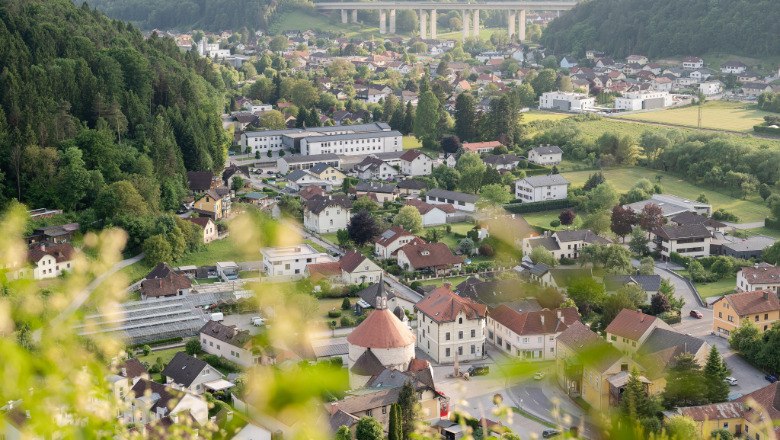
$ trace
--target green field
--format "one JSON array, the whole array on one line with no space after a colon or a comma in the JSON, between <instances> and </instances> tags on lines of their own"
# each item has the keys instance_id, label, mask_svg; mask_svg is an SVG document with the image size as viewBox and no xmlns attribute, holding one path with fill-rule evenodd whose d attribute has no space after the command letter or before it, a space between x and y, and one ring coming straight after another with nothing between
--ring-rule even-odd
<instances>
[{"instance_id":1,"label":"green field","mask_svg":"<svg viewBox=\"0 0 780 440\"><path fill-rule=\"evenodd\" d=\"M751 132L754 125L763 122L763 117L771 113L758 110L749 105L742 103L722 101L709 101L702 106L701 114L702 118L701 123L702 128L732 131ZM699 110L697 105L683 108L662 110L618 116L619 118L689 127L697 127Z\"/></svg>"},{"instance_id":2,"label":"green field","mask_svg":"<svg viewBox=\"0 0 780 440\"><path fill-rule=\"evenodd\" d=\"M572 116L571 114L561 113L557 113L545 111L532 110L527 112L521 113L522 117L522 123L528 123L538 121L558 121Z\"/></svg>"},{"instance_id":3,"label":"green field","mask_svg":"<svg viewBox=\"0 0 780 440\"><path fill-rule=\"evenodd\" d=\"M558 220L561 210L554 210L550 211L546 211L530 213L525 213L520 215L532 226L551 230L555 230L578 229L582 224L582 219L579 215L576 217L573 225L567 226L552 227L550 224L553 220Z\"/></svg>"},{"instance_id":4,"label":"green field","mask_svg":"<svg viewBox=\"0 0 780 440\"><path fill-rule=\"evenodd\" d=\"M707 283L694 283L695 286L701 297L706 299L712 297L722 296L726 294L731 293L736 289L736 277L731 277L719 281ZM685 277L689 278L688 270L677 270L676 272Z\"/></svg>"},{"instance_id":5,"label":"green field","mask_svg":"<svg viewBox=\"0 0 780 440\"><path fill-rule=\"evenodd\" d=\"M343 34L347 37L364 36L369 36L373 34L379 34L378 21L375 27L368 27L364 26L359 23L352 23L342 24L340 21L340 14L337 10L331 18L324 14L313 11L294 10L281 14L269 27L269 33L274 34L290 30L300 30L315 29L321 32L328 32L336 34Z\"/></svg>"},{"instance_id":6,"label":"green field","mask_svg":"<svg viewBox=\"0 0 780 440\"><path fill-rule=\"evenodd\" d=\"M604 170L603 172L609 183L620 193L626 192L640 179L644 178L656 183L655 176L661 176L660 184L666 193L689 199L696 199L701 193L705 194L714 209L724 209L735 214L740 218L740 222L752 222L761 221L770 213L767 206L759 202L759 198L755 196L748 200L739 199L716 191L699 187L669 173L637 167L625 167ZM579 171L562 173L571 183L573 187L582 186L593 171Z\"/></svg>"},{"instance_id":7,"label":"green field","mask_svg":"<svg viewBox=\"0 0 780 440\"><path fill-rule=\"evenodd\" d=\"M151 365L153 365L158 357L162 360L163 364L169 363L171 359L175 356L175 354L181 351L184 351L184 347L177 347L157 351L153 351L147 356L138 356L137 359L142 362L146 362Z\"/></svg>"},{"instance_id":8,"label":"green field","mask_svg":"<svg viewBox=\"0 0 780 440\"><path fill-rule=\"evenodd\" d=\"M752 229L746 231L754 235L763 235L775 238L780 240L780 230L777 230L765 227L760 228Z\"/></svg>"},{"instance_id":9,"label":"green field","mask_svg":"<svg viewBox=\"0 0 780 440\"><path fill-rule=\"evenodd\" d=\"M459 41L462 37L462 30L460 29L455 31L443 33L441 32L437 32L437 38L440 40L455 40ZM507 28L482 28L481 26L479 36L481 40L489 40L492 34L498 32L502 32L507 33Z\"/></svg>"},{"instance_id":10,"label":"green field","mask_svg":"<svg viewBox=\"0 0 780 440\"><path fill-rule=\"evenodd\" d=\"M422 146L421 142L414 136L412 135L406 135L408 136L403 136L402 140L403 148L404 150L417 148L421 148Z\"/></svg>"},{"instance_id":11,"label":"green field","mask_svg":"<svg viewBox=\"0 0 780 440\"><path fill-rule=\"evenodd\" d=\"M453 287L453 288L459 284L469 278L465 276L457 276L455 277L450 277L446 278L436 279L421 281L421 285L431 285L440 286L445 283L450 283Z\"/></svg>"}]
</instances>

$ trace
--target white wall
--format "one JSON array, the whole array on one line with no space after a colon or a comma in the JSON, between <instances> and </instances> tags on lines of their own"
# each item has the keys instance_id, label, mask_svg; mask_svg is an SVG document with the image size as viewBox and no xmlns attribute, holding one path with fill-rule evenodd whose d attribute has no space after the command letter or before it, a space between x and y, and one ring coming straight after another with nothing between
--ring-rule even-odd
<instances>
[{"instance_id":1,"label":"white wall","mask_svg":"<svg viewBox=\"0 0 780 440\"><path fill-rule=\"evenodd\" d=\"M532 186L523 179L517 181L515 194L517 199L519 199L525 203L553 200L565 199L567 197L568 189L568 185L557 185L542 187L536 187Z\"/></svg>"},{"instance_id":2,"label":"white wall","mask_svg":"<svg viewBox=\"0 0 780 440\"><path fill-rule=\"evenodd\" d=\"M468 320L464 314L460 313L453 322L437 323L418 310L417 315L418 326L416 330L417 336L417 347L439 363L453 363L457 352L458 361L468 361L482 359L485 339L486 325L484 318ZM446 338L449 333L449 340Z\"/></svg>"}]
</instances>

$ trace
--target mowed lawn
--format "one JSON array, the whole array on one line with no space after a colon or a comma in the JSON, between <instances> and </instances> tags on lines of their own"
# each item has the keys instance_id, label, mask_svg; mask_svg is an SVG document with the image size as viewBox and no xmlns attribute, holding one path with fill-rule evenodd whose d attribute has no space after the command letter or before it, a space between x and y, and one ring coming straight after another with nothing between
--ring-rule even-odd
<instances>
[{"instance_id":1,"label":"mowed lawn","mask_svg":"<svg viewBox=\"0 0 780 440\"><path fill-rule=\"evenodd\" d=\"M620 193L625 193L640 179L644 178L656 183L655 175L662 176L660 183L664 193L670 194L689 199L695 199L703 192L715 210L722 208L737 215L741 222L755 222L764 220L769 213L768 206L758 202L757 197L746 200L741 199L708 189L697 186L669 173L637 167L626 167L603 170L603 172L609 183ZM561 173L571 182L572 187L581 187L586 181L589 175L596 171L578 171Z\"/></svg>"},{"instance_id":2,"label":"mowed lawn","mask_svg":"<svg viewBox=\"0 0 780 440\"><path fill-rule=\"evenodd\" d=\"M420 282L423 286L430 285L440 286L446 283L452 284L453 288L467 279L469 277L463 276L458 276L454 277L451 277L438 279L426 280Z\"/></svg>"},{"instance_id":3,"label":"mowed lawn","mask_svg":"<svg viewBox=\"0 0 780 440\"><path fill-rule=\"evenodd\" d=\"M743 103L722 101L709 101L702 106L701 116L702 115L701 127L706 128L732 131L751 132L754 125L763 122L763 117L771 113L758 110L749 105ZM660 110L642 113L637 113L619 116L619 118L681 126L698 127L698 106L690 106L684 108Z\"/></svg>"},{"instance_id":4,"label":"mowed lawn","mask_svg":"<svg viewBox=\"0 0 780 440\"><path fill-rule=\"evenodd\" d=\"M558 121L572 116L572 114L561 113L557 113L544 111L539 111L534 110L522 113L521 114L523 123L526 123L538 121Z\"/></svg>"},{"instance_id":5,"label":"mowed lawn","mask_svg":"<svg viewBox=\"0 0 780 440\"><path fill-rule=\"evenodd\" d=\"M563 225L556 227L551 226L550 223L555 220L559 220L559 216L562 210L553 210L549 211L545 211L519 214L532 226L551 230L555 230L578 229L582 224L582 218L578 215L575 219L573 225L565 226Z\"/></svg>"},{"instance_id":6,"label":"mowed lawn","mask_svg":"<svg viewBox=\"0 0 780 440\"><path fill-rule=\"evenodd\" d=\"M402 141L404 151L405 150L419 148L423 147L421 143L415 136L411 135L406 135L408 136L403 136Z\"/></svg>"}]
</instances>

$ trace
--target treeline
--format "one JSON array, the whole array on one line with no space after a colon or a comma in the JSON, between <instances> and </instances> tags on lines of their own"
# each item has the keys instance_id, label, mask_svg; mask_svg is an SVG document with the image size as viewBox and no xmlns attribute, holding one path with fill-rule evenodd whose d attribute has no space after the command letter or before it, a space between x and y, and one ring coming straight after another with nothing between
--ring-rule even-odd
<instances>
[{"instance_id":1,"label":"treeline","mask_svg":"<svg viewBox=\"0 0 780 440\"><path fill-rule=\"evenodd\" d=\"M186 194L186 170L216 170L224 164L227 140L220 122L222 75L208 62L192 53L182 54L172 40L154 36L146 39L128 24L112 20L86 6L77 7L67 0L9 0L0 4L0 40L4 42L0 57L0 206L14 197L32 207L60 208L69 211L78 211L89 218L110 220L125 207L114 205L116 201L143 202L143 211L127 211L128 215L153 214L177 207Z\"/></svg>"},{"instance_id":2,"label":"treeline","mask_svg":"<svg viewBox=\"0 0 780 440\"><path fill-rule=\"evenodd\" d=\"M780 10L774 0L739 0L715 2L708 0L595 0L581 3L577 7L550 23L544 31L541 41L545 46L557 53L574 53L582 56L587 49L603 50L612 56L623 57L635 53L655 57L674 55L699 55L711 52L740 54L757 56L780 55L780 47L777 43L777 37L780 33Z\"/></svg>"},{"instance_id":3,"label":"treeline","mask_svg":"<svg viewBox=\"0 0 780 440\"><path fill-rule=\"evenodd\" d=\"M298 4L311 4L305 0L110 0L92 0L88 3L114 18L131 22L144 29L202 29L214 32L220 32L226 30L236 30L244 28L251 30L267 29L279 7L283 9ZM73 0L79 5L82 0Z\"/></svg>"}]
</instances>

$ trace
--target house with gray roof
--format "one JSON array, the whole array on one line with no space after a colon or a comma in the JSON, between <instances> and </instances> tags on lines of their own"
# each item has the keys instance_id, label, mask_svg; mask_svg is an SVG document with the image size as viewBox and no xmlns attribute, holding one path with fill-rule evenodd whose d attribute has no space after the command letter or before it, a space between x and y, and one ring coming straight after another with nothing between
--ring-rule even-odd
<instances>
[{"instance_id":1,"label":"house with gray roof","mask_svg":"<svg viewBox=\"0 0 780 440\"><path fill-rule=\"evenodd\" d=\"M665 261L669 260L672 253L677 253L685 257L696 258L709 256L713 234L704 224L689 224L687 225L664 225L656 228L650 233L652 242L654 243L662 258Z\"/></svg>"},{"instance_id":2,"label":"house with gray roof","mask_svg":"<svg viewBox=\"0 0 780 440\"><path fill-rule=\"evenodd\" d=\"M193 357L182 351L177 353L166 366L162 373L166 380L166 385L179 388L193 393L199 395L203 394L207 390L215 388L220 381L224 379L224 375L201 359Z\"/></svg>"},{"instance_id":3,"label":"house with gray roof","mask_svg":"<svg viewBox=\"0 0 780 440\"><path fill-rule=\"evenodd\" d=\"M440 204L451 204L456 210L470 212L476 212L477 195L445 190L436 188L429 190L426 194L426 203L435 205Z\"/></svg>"},{"instance_id":4,"label":"house with gray roof","mask_svg":"<svg viewBox=\"0 0 780 440\"><path fill-rule=\"evenodd\" d=\"M523 239L523 251L524 255L530 255L532 251L535 247L542 246L551 252L556 259L564 258L575 259L579 257L579 253L582 248L592 244L608 244L612 241L600 236L590 230L586 229L584 230L571 230L557 231L551 234L547 231L543 236L537 237L530 237Z\"/></svg>"},{"instance_id":5,"label":"house with gray roof","mask_svg":"<svg viewBox=\"0 0 780 440\"><path fill-rule=\"evenodd\" d=\"M562 156L563 152L559 146L549 145L542 145L528 151L528 160L533 163L546 166L549 165L558 165L562 160Z\"/></svg>"},{"instance_id":6,"label":"house with gray roof","mask_svg":"<svg viewBox=\"0 0 780 440\"><path fill-rule=\"evenodd\" d=\"M532 176L526 177L515 182L515 196L523 203L529 203L553 200L560 200L568 198L568 188L571 183L562 176L558 174L550 174L552 175Z\"/></svg>"}]
</instances>

